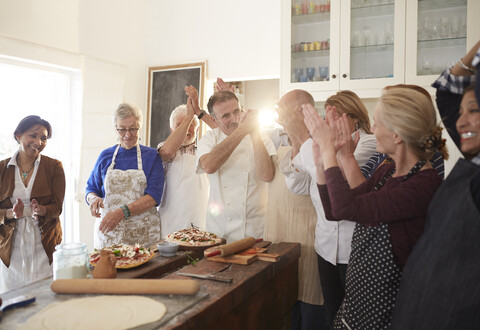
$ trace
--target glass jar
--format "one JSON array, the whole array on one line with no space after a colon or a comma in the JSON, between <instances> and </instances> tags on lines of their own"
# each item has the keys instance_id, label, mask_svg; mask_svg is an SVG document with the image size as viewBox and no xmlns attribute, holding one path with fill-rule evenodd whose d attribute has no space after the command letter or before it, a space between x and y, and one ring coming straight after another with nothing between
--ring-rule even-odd
<instances>
[{"instance_id":1,"label":"glass jar","mask_svg":"<svg viewBox=\"0 0 480 330\"><path fill-rule=\"evenodd\" d=\"M53 280L60 279L86 278L88 274L88 256L86 244L82 243L64 243L56 246L56 250L53 254Z\"/></svg>"}]
</instances>

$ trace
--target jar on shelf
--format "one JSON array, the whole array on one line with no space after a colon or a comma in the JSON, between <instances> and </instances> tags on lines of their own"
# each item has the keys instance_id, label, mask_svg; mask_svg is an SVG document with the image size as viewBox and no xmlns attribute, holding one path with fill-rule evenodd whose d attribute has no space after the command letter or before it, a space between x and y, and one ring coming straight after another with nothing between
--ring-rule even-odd
<instances>
[{"instance_id":1,"label":"jar on shelf","mask_svg":"<svg viewBox=\"0 0 480 330\"><path fill-rule=\"evenodd\" d=\"M87 278L89 272L88 267L88 256L86 244L82 243L65 243L56 246L56 250L53 254L53 279Z\"/></svg>"}]
</instances>

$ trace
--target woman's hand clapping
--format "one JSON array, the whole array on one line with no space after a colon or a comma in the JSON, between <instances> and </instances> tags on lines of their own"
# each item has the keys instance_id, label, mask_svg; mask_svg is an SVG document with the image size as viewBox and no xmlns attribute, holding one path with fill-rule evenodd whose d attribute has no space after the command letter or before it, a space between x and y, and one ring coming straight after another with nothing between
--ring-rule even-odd
<instances>
[{"instance_id":1,"label":"woman's hand clapping","mask_svg":"<svg viewBox=\"0 0 480 330\"><path fill-rule=\"evenodd\" d=\"M32 199L31 204L31 208L33 217L38 220L38 217L41 216L45 216L46 212L46 207L39 204L36 200L37 199Z\"/></svg>"},{"instance_id":2,"label":"woman's hand clapping","mask_svg":"<svg viewBox=\"0 0 480 330\"><path fill-rule=\"evenodd\" d=\"M12 211L13 209L13 215L15 219L21 218L23 216L24 206L24 205L20 198L18 198L13 206Z\"/></svg>"}]
</instances>

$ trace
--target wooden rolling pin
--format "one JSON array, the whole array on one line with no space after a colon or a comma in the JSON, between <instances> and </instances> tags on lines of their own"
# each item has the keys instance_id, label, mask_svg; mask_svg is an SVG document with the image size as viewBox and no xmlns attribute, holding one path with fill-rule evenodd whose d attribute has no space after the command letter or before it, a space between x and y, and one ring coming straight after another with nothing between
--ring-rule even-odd
<instances>
[{"instance_id":1,"label":"wooden rolling pin","mask_svg":"<svg viewBox=\"0 0 480 330\"><path fill-rule=\"evenodd\" d=\"M164 294L176 294L187 295L196 294L200 288L198 281L192 280L178 280L156 279L59 279L52 282L51 286L51 290L57 293L80 294L143 294L147 295Z\"/></svg>"},{"instance_id":2,"label":"wooden rolling pin","mask_svg":"<svg viewBox=\"0 0 480 330\"><path fill-rule=\"evenodd\" d=\"M241 251L245 250L253 246L258 241L252 237L248 237L243 239L227 244L216 247L212 249L205 250L204 255L206 257L219 256L227 256L235 253Z\"/></svg>"}]
</instances>

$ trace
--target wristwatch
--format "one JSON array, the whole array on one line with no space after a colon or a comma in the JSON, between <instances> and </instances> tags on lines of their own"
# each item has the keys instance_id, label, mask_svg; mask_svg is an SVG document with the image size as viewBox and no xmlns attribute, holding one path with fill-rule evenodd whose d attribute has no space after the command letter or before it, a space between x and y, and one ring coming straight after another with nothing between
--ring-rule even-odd
<instances>
[{"instance_id":1,"label":"wristwatch","mask_svg":"<svg viewBox=\"0 0 480 330\"><path fill-rule=\"evenodd\" d=\"M201 110L199 116L198 114L197 118L200 119L206 114L206 111L202 110Z\"/></svg>"}]
</instances>

